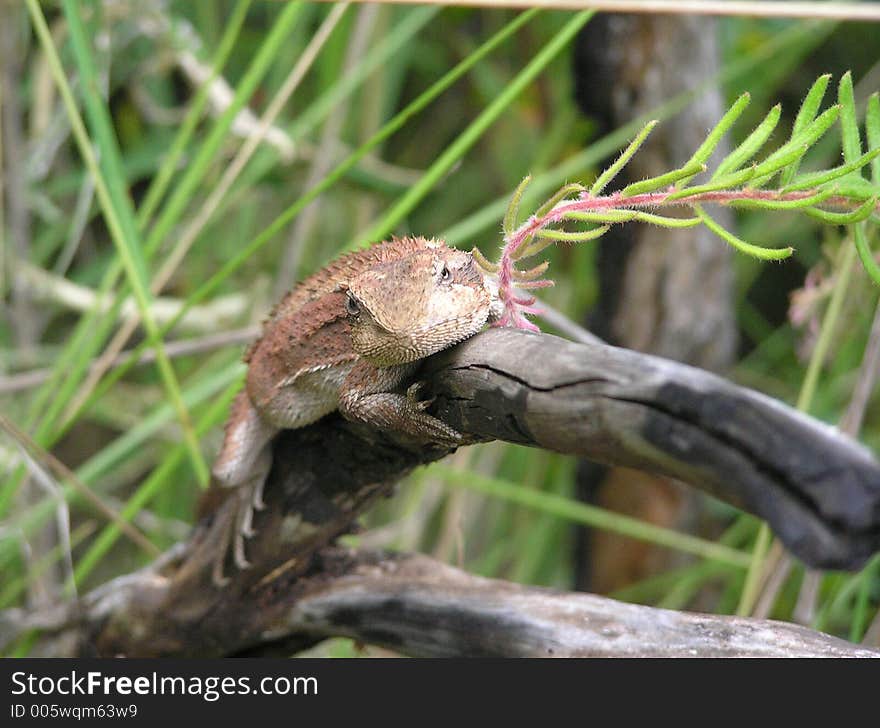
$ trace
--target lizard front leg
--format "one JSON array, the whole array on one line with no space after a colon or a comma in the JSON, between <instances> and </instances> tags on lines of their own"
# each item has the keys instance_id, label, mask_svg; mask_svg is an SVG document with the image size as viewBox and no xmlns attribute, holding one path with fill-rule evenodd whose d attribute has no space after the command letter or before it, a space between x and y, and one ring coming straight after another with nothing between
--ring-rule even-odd
<instances>
[{"instance_id":1,"label":"lizard front leg","mask_svg":"<svg viewBox=\"0 0 880 728\"><path fill-rule=\"evenodd\" d=\"M415 371L419 363L379 367L362 360L353 367L340 388L338 409L343 416L350 420L363 422L383 430L403 433L423 441L449 446L462 444L463 436L440 420L424 411L432 401L419 401L417 397L418 385L411 386L405 395L394 391Z\"/></svg>"}]
</instances>

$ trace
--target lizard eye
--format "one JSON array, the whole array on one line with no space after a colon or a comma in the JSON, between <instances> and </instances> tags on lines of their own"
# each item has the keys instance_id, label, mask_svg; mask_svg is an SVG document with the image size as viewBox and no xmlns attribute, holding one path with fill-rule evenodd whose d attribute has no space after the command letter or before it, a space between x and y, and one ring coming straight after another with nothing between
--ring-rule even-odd
<instances>
[{"instance_id":1,"label":"lizard eye","mask_svg":"<svg viewBox=\"0 0 880 728\"><path fill-rule=\"evenodd\" d=\"M449 282L451 279L451 274L449 269L445 264L441 270L440 274L440 278L442 282Z\"/></svg>"},{"instance_id":2,"label":"lizard eye","mask_svg":"<svg viewBox=\"0 0 880 728\"><path fill-rule=\"evenodd\" d=\"M346 311L349 315L354 316L359 315L360 311L360 307L359 303L355 300L353 296L348 295L346 299Z\"/></svg>"}]
</instances>

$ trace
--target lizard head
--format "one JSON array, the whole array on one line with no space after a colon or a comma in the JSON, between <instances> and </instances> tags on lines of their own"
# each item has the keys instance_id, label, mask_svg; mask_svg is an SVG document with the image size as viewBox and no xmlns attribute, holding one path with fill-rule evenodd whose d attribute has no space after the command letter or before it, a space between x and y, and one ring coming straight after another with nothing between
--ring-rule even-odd
<instances>
[{"instance_id":1,"label":"lizard head","mask_svg":"<svg viewBox=\"0 0 880 728\"><path fill-rule=\"evenodd\" d=\"M477 333L496 313L498 308L497 289L478 266L471 253L449 248L442 242L425 240L423 245L405 256L374 267L349 281L346 305L354 348L358 355L378 366L387 366L412 362L445 349Z\"/></svg>"}]
</instances>

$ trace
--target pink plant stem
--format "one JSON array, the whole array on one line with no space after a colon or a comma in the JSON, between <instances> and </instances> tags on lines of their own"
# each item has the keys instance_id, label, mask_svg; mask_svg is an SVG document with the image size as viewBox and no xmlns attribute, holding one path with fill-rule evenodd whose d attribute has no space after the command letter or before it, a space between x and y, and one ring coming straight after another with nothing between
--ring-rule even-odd
<instances>
[{"instance_id":1,"label":"pink plant stem","mask_svg":"<svg viewBox=\"0 0 880 728\"><path fill-rule=\"evenodd\" d=\"M605 196L592 196L586 191L578 199L560 202L542 217L532 216L511 235L506 236L498 271L499 294L504 304L504 313L496 326L511 326L537 331L537 327L526 319L524 314L534 314L540 311L532 306L535 302L534 297L520 298L515 295L515 261L514 256L526 241L550 225L564 220L568 214L579 212L599 212L613 210L643 210L670 207L684 207L702 203L726 205L740 201L795 202L815 196L819 191L815 189L787 192L776 190L748 189L703 192L673 199L669 199L676 189L670 188L665 191L626 196L618 192ZM840 208L853 208L853 200L843 196L833 196L823 201L823 205ZM534 288L551 285L551 281L533 281L528 286Z\"/></svg>"}]
</instances>

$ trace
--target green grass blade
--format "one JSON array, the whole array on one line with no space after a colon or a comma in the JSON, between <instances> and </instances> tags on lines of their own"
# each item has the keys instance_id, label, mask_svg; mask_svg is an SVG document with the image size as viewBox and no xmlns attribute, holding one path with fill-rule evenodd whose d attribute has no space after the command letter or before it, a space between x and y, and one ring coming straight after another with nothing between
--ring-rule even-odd
<instances>
[{"instance_id":1,"label":"green grass blade","mask_svg":"<svg viewBox=\"0 0 880 728\"><path fill-rule=\"evenodd\" d=\"M63 100L79 150L94 179L95 187L114 244L130 282L148 338L156 350L156 359L159 372L169 396L177 411L195 473L200 482L207 483L208 469L201 454L173 369L162 344L158 329L150 309L151 299L136 237L128 240L115 204L94 154L89 138L68 84L45 19L36 0L27 0L28 8L55 81ZM79 60L83 83L86 88L95 85L95 78L87 75L94 72L94 65ZM78 25L75 6L70 14L74 20L70 24L71 36L84 30ZM105 153L112 156L113 142L103 134L97 140L111 145ZM98 118L106 115L106 109L99 104L94 110ZM97 122L100 128L106 123L106 131L111 128L105 117L105 122ZM136 234L132 217L128 226Z\"/></svg>"},{"instance_id":2,"label":"green grass blade","mask_svg":"<svg viewBox=\"0 0 880 728\"><path fill-rule=\"evenodd\" d=\"M440 464L429 465L429 472L437 474L449 485L465 488L563 518L570 521L609 531L740 568L746 568L749 563L749 556L741 551L672 530L663 528L578 501L542 491L529 489L518 484L499 479L459 470Z\"/></svg>"},{"instance_id":3,"label":"green grass blade","mask_svg":"<svg viewBox=\"0 0 880 728\"><path fill-rule=\"evenodd\" d=\"M198 90L176 135L166 154L164 154L161 166L152 181L137 212L137 223L142 230L152 217L172 180L185 150L191 139L209 99L209 90L228 59L243 24L252 0L238 0L231 14L225 22L225 30L211 61L211 69L208 77Z\"/></svg>"},{"instance_id":4,"label":"green grass blade","mask_svg":"<svg viewBox=\"0 0 880 728\"><path fill-rule=\"evenodd\" d=\"M130 522L169 482L175 471L185 456L185 450L179 446L170 451L163 461L140 485L121 510L119 515L123 521ZM79 586L115 544L121 534L119 523L107 524L86 552L78 561L74 571L74 581ZM208 409L196 424L196 430L200 435L205 433L224 417L232 400L240 389L240 383L236 381L221 394L212 399Z\"/></svg>"},{"instance_id":5,"label":"green grass blade","mask_svg":"<svg viewBox=\"0 0 880 728\"><path fill-rule=\"evenodd\" d=\"M854 578L859 580L859 585L854 612L851 624L849 638L851 642L858 643L863 639L865 631L868 625L870 596L872 588L880 577L880 555L875 555L867 564L859 575Z\"/></svg>"},{"instance_id":6,"label":"green grass blade","mask_svg":"<svg viewBox=\"0 0 880 728\"><path fill-rule=\"evenodd\" d=\"M284 7L238 85L232 101L219 118L182 178L174 190L146 240L145 245L148 255L154 254L175 224L176 225L189 202L203 180L211 162L222 144L237 115L248 101L269 68L279 49L288 37L303 7L301 2L290 2Z\"/></svg>"},{"instance_id":7,"label":"green grass blade","mask_svg":"<svg viewBox=\"0 0 880 728\"><path fill-rule=\"evenodd\" d=\"M443 152L419 180L386 214L347 248L355 248L383 238L394 229L499 117L507 107L568 44L574 36L594 15L594 11L582 11L571 18L552 40L544 46L519 74L507 84L504 90Z\"/></svg>"},{"instance_id":8,"label":"green grass blade","mask_svg":"<svg viewBox=\"0 0 880 728\"><path fill-rule=\"evenodd\" d=\"M308 134L333 112L337 105L365 80L367 76L382 64L387 62L414 36L443 9L439 6L435 5L415 6L377 46L367 53L359 65L330 88L305 110L288 129L288 133L296 140Z\"/></svg>"},{"instance_id":9,"label":"green grass blade","mask_svg":"<svg viewBox=\"0 0 880 728\"><path fill-rule=\"evenodd\" d=\"M95 137L95 143L100 152L98 167L102 170L105 186L115 211L118 224L122 231L130 259L139 279L147 278L147 268L142 255L139 237L134 219L134 208L129 196L119 148L105 101L100 91L100 81L85 27L80 15L80 4L72 0L61 0L69 31L69 35L83 90L82 95L90 126Z\"/></svg>"},{"instance_id":10,"label":"green grass blade","mask_svg":"<svg viewBox=\"0 0 880 728\"><path fill-rule=\"evenodd\" d=\"M169 403L162 403L149 412L138 424L118 437L76 468L75 475L81 482L94 488L100 480L131 459L132 455L153 438L174 419L175 411ZM184 399L188 407L194 407L214 396L225 388L232 386L240 389L245 367L237 362L232 365L205 375L184 392ZM54 499L48 498L33 505L21 514L17 526L26 537L53 515L57 504ZM61 488L64 499L71 504L78 504L83 498L72 485L66 485ZM0 564L11 555L9 542L0 541Z\"/></svg>"},{"instance_id":11,"label":"green grass blade","mask_svg":"<svg viewBox=\"0 0 880 728\"><path fill-rule=\"evenodd\" d=\"M381 129L331 171L324 179L298 198L252 241L245 246L216 273L189 296L179 312L163 329L163 333L170 331L192 306L207 298L251 256L269 242L306 207L321 194L334 185L367 154L405 125L410 118L423 109L485 57L532 19L539 11L534 9L519 14L500 30L386 123ZM90 406L117 381L128 372L149 345L143 341L129 355L125 362L110 372L90 396L83 402L78 411L82 411Z\"/></svg>"}]
</instances>

